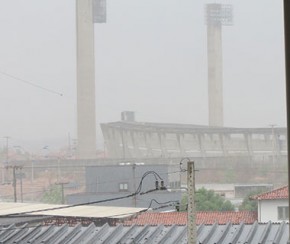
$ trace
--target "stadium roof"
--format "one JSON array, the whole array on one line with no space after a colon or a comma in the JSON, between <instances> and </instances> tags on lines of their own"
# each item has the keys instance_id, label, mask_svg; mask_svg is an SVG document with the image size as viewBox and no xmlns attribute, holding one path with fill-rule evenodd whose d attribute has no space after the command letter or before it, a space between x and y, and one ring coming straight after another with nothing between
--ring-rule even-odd
<instances>
[{"instance_id":1,"label":"stadium roof","mask_svg":"<svg viewBox=\"0 0 290 244\"><path fill-rule=\"evenodd\" d=\"M269 127L259 128L247 128L225 127L217 127L204 125L184 124L160 123L140 122L118 121L116 122L102 123L101 126L104 127L118 128L121 129L133 130L160 131L168 132L172 133L177 132L194 132L194 131L198 132L215 133L221 132L242 133L246 132L251 133L265 133L272 134L274 130L280 133L286 133L286 127L277 127L273 128Z\"/></svg>"}]
</instances>

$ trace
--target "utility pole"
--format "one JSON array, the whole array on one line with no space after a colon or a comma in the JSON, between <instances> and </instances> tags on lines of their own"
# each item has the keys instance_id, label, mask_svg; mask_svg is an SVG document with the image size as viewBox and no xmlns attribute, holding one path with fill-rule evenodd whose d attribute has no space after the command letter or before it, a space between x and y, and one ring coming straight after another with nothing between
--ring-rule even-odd
<instances>
[{"instance_id":1,"label":"utility pole","mask_svg":"<svg viewBox=\"0 0 290 244\"><path fill-rule=\"evenodd\" d=\"M14 202L17 202L17 193L16 178L16 171L15 173L16 169L15 167L11 168L13 169L13 182L14 196Z\"/></svg>"},{"instance_id":2,"label":"utility pole","mask_svg":"<svg viewBox=\"0 0 290 244\"><path fill-rule=\"evenodd\" d=\"M61 177L61 173L60 162L60 157L58 157L57 160L57 181L60 181Z\"/></svg>"},{"instance_id":3,"label":"utility pole","mask_svg":"<svg viewBox=\"0 0 290 244\"><path fill-rule=\"evenodd\" d=\"M133 163L132 169L133 171L133 190L135 193L137 189L136 188L136 163ZM133 206L136 207L137 205L137 197L135 194L133 197Z\"/></svg>"},{"instance_id":4,"label":"utility pole","mask_svg":"<svg viewBox=\"0 0 290 244\"><path fill-rule=\"evenodd\" d=\"M22 176L23 178L22 168L20 168L20 175L19 173L20 179L20 193L21 203L23 203L23 185Z\"/></svg>"},{"instance_id":5,"label":"utility pole","mask_svg":"<svg viewBox=\"0 0 290 244\"><path fill-rule=\"evenodd\" d=\"M61 192L62 202L60 203L65 204L64 189L64 185L70 183L68 182L57 182L56 185L61 185Z\"/></svg>"},{"instance_id":6,"label":"utility pole","mask_svg":"<svg viewBox=\"0 0 290 244\"><path fill-rule=\"evenodd\" d=\"M6 166L7 171L9 169L7 168L12 168L13 178L13 185L12 183L14 194L14 202L17 202L17 183L16 174L16 170L20 169L22 175L22 173L21 169L22 171L23 166L19 165L13 165L9 166ZM22 194L23 196L22 189L22 178L21 180L21 201L23 201L23 199Z\"/></svg>"},{"instance_id":7,"label":"utility pole","mask_svg":"<svg viewBox=\"0 0 290 244\"><path fill-rule=\"evenodd\" d=\"M188 210L187 230L187 236L188 244L195 244L197 243L196 224L196 220L195 201L195 172L194 163L193 161L189 161L187 165L187 181L188 207L187 212Z\"/></svg>"},{"instance_id":8,"label":"utility pole","mask_svg":"<svg viewBox=\"0 0 290 244\"><path fill-rule=\"evenodd\" d=\"M6 148L5 152L6 156L5 162L3 166L2 173L2 184L7 183L5 182L9 180L7 179L8 175L8 167L7 169L9 158L9 141L10 137L7 136L3 138L7 139L6 140Z\"/></svg>"}]
</instances>

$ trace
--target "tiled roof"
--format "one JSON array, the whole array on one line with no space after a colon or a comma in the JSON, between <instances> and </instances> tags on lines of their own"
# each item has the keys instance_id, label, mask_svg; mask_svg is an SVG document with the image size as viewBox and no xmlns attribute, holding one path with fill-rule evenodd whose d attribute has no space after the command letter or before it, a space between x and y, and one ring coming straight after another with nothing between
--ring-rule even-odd
<instances>
[{"instance_id":1,"label":"tiled roof","mask_svg":"<svg viewBox=\"0 0 290 244\"><path fill-rule=\"evenodd\" d=\"M257 212L243 211L235 212L229 211L227 212L197 212L197 216L196 221L197 224L212 224L216 223L219 224L225 224L229 222L234 223L232 224L237 224L242 222L246 224L250 224L254 223L257 219ZM134 225L132 224L141 225L174 225L172 224L179 225L187 225L187 212L176 212L162 213L158 213L152 212L154 213L144 213L139 215L135 218L125 221L123 225Z\"/></svg>"},{"instance_id":2,"label":"tiled roof","mask_svg":"<svg viewBox=\"0 0 290 244\"><path fill-rule=\"evenodd\" d=\"M260 200L267 200L284 199L288 199L288 186L284 186L284 187L279 188L272 191L271 191L264 193L256 195L251 197L251 199Z\"/></svg>"},{"instance_id":3,"label":"tiled roof","mask_svg":"<svg viewBox=\"0 0 290 244\"><path fill-rule=\"evenodd\" d=\"M80 225L72 227L67 225L55 226L57 225L45 226L30 226L26 225L18 226L12 225L8 227L0 227L0 243L19 243L26 244L31 243L62 244L96 243L100 244L117 243L126 243L151 244L156 243L177 244L187 244L187 227L174 225L170 226L159 225L157 226L136 226L138 225L128 226L121 225L115 226L109 226L107 223L99 228L92 224L84 228ZM206 244L219 243L223 244L236 243L270 243L283 244L287 243L289 234L288 231L288 226L285 222L278 224L274 224L270 222L266 224L259 224L256 222L250 226L243 223L236 225L229 223L225 225L199 225L197 228L197 243Z\"/></svg>"}]
</instances>

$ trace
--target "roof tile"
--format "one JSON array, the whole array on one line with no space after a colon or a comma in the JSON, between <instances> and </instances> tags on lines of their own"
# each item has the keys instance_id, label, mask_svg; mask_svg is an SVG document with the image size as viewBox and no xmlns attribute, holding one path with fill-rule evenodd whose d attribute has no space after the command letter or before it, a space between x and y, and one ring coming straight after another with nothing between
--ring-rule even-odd
<instances>
[{"instance_id":1,"label":"roof tile","mask_svg":"<svg viewBox=\"0 0 290 244\"><path fill-rule=\"evenodd\" d=\"M197 218L196 223L197 225L204 224L208 225L216 223L221 224L225 224L229 222L236 224L243 222L246 224L250 224L254 223L257 219L257 212L245 211L233 212L235 211L226 211L224 212L197 212ZM132 219L124 222L124 225L134 225L132 224L141 225L174 225L172 224L179 225L187 225L187 212L179 212L159 213L151 212L153 213L146 212L148 213L143 213Z\"/></svg>"},{"instance_id":2,"label":"roof tile","mask_svg":"<svg viewBox=\"0 0 290 244\"><path fill-rule=\"evenodd\" d=\"M284 187L279 188L272 191L271 191L264 193L256 195L251 197L251 199L262 200L269 200L284 199L288 199L288 186L284 186Z\"/></svg>"}]
</instances>

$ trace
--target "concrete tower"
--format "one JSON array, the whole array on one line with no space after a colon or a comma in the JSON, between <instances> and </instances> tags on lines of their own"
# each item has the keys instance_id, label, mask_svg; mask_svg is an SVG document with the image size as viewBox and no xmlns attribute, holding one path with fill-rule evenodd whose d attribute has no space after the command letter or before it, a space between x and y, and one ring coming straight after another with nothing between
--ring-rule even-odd
<instances>
[{"instance_id":1,"label":"concrete tower","mask_svg":"<svg viewBox=\"0 0 290 244\"><path fill-rule=\"evenodd\" d=\"M222 25L232 25L232 5L215 4L207 4L206 8L207 40L208 64L208 93L209 115L209 126L223 126L223 79L222 44Z\"/></svg>"},{"instance_id":2,"label":"concrete tower","mask_svg":"<svg viewBox=\"0 0 290 244\"><path fill-rule=\"evenodd\" d=\"M85 159L96 158L96 122L95 99L95 70L94 47L94 23L106 23L106 4L105 0L76 0L76 4L77 48L77 135L78 139L77 150L77 157Z\"/></svg>"},{"instance_id":3,"label":"concrete tower","mask_svg":"<svg viewBox=\"0 0 290 244\"><path fill-rule=\"evenodd\" d=\"M93 12L92 0L76 0L77 42L77 135L78 139L77 148L77 158L96 158L96 126L95 103L95 81L94 48L94 35Z\"/></svg>"}]
</instances>

